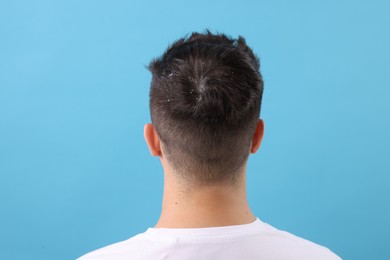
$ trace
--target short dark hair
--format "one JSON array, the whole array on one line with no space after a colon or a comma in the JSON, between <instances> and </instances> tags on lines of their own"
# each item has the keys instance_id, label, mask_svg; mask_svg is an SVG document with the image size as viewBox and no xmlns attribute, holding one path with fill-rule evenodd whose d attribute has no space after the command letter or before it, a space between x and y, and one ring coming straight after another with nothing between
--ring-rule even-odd
<instances>
[{"instance_id":1,"label":"short dark hair","mask_svg":"<svg viewBox=\"0 0 390 260\"><path fill-rule=\"evenodd\" d=\"M190 36L183 37L171 44L161 57L153 59L148 67L152 74L152 78L150 90L150 109L152 122L161 140L168 161L180 176L202 184L230 183L236 181L239 171L248 157L252 138L259 118L263 88L263 81L259 70L260 66L259 59L247 45L245 39L241 36L235 39L220 33L214 34L207 30L203 33L192 32Z\"/></svg>"}]
</instances>

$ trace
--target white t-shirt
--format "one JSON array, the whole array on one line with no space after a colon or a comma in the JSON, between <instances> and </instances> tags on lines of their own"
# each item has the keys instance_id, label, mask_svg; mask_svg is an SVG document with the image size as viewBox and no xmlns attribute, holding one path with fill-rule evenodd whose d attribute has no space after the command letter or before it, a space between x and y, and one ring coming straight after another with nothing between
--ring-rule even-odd
<instances>
[{"instance_id":1,"label":"white t-shirt","mask_svg":"<svg viewBox=\"0 0 390 260\"><path fill-rule=\"evenodd\" d=\"M275 260L285 259L294 260L331 260L342 259L331 251L324 247L284 231L279 230L265 223L257 218L253 223L241 225L219 227L203 228L150 228L145 232L137 235L127 240L107 246L89 253L79 258L79 260L130 260L166 260L238 260L260 260L264 259Z\"/></svg>"}]
</instances>

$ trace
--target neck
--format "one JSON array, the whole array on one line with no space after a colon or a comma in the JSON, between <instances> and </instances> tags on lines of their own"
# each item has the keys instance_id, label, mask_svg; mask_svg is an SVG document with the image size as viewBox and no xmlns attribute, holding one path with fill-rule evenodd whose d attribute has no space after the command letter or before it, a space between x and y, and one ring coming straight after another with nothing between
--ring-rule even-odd
<instances>
[{"instance_id":1,"label":"neck","mask_svg":"<svg viewBox=\"0 0 390 260\"><path fill-rule=\"evenodd\" d=\"M164 176L164 192L162 206L162 211L158 222L155 227L158 228L195 228L225 226L247 224L253 222L256 218L251 212L247 201L245 179L245 173L241 174L242 178L237 185L224 185L204 186L193 188L189 188L183 189L183 183L177 180L177 178L170 172L165 171Z\"/></svg>"}]
</instances>

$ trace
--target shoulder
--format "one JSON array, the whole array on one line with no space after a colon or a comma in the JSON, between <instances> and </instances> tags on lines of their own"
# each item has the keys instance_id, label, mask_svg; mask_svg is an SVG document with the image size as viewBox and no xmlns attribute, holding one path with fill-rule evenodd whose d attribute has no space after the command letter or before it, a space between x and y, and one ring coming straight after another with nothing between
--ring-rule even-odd
<instances>
[{"instance_id":1,"label":"shoulder","mask_svg":"<svg viewBox=\"0 0 390 260\"><path fill-rule=\"evenodd\" d=\"M109 245L93 251L86 254L76 259L79 260L100 260L117 259L121 259L127 257L132 256L136 253L138 254L146 249L147 243L145 243L145 237L143 233L141 233L129 239Z\"/></svg>"},{"instance_id":2,"label":"shoulder","mask_svg":"<svg viewBox=\"0 0 390 260\"><path fill-rule=\"evenodd\" d=\"M267 243L270 248L274 247L274 252L279 250L281 254L290 256L289 260L290 259L306 259L329 260L340 260L341 258L334 253L329 249L323 246L303 238L295 235L286 231L280 230L268 224L264 223L265 225L264 234L267 239L269 243Z\"/></svg>"}]
</instances>

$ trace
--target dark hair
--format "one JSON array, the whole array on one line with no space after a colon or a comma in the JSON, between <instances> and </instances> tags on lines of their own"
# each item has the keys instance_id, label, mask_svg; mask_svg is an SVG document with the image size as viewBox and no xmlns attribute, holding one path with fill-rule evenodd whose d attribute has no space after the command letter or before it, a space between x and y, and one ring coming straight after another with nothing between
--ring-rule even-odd
<instances>
[{"instance_id":1,"label":"dark hair","mask_svg":"<svg viewBox=\"0 0 390 260\"><path fill-rule=\"evenodd\" d=\"M259 118L263 88L263 81L259 70L260 64L258 58L248 46L241 35L237 40L223 34L213 34L208 30L204 33L193 32L189 37L184 37L171 44L161 57L152 60L148 67L152 74L152 79L150 91L150 108L152 122L161 140L168 161L180 176L202 184L230 183L236 181L239 169L243 166L249 155L251 141Z\"/></svg>"}]
</instances>

